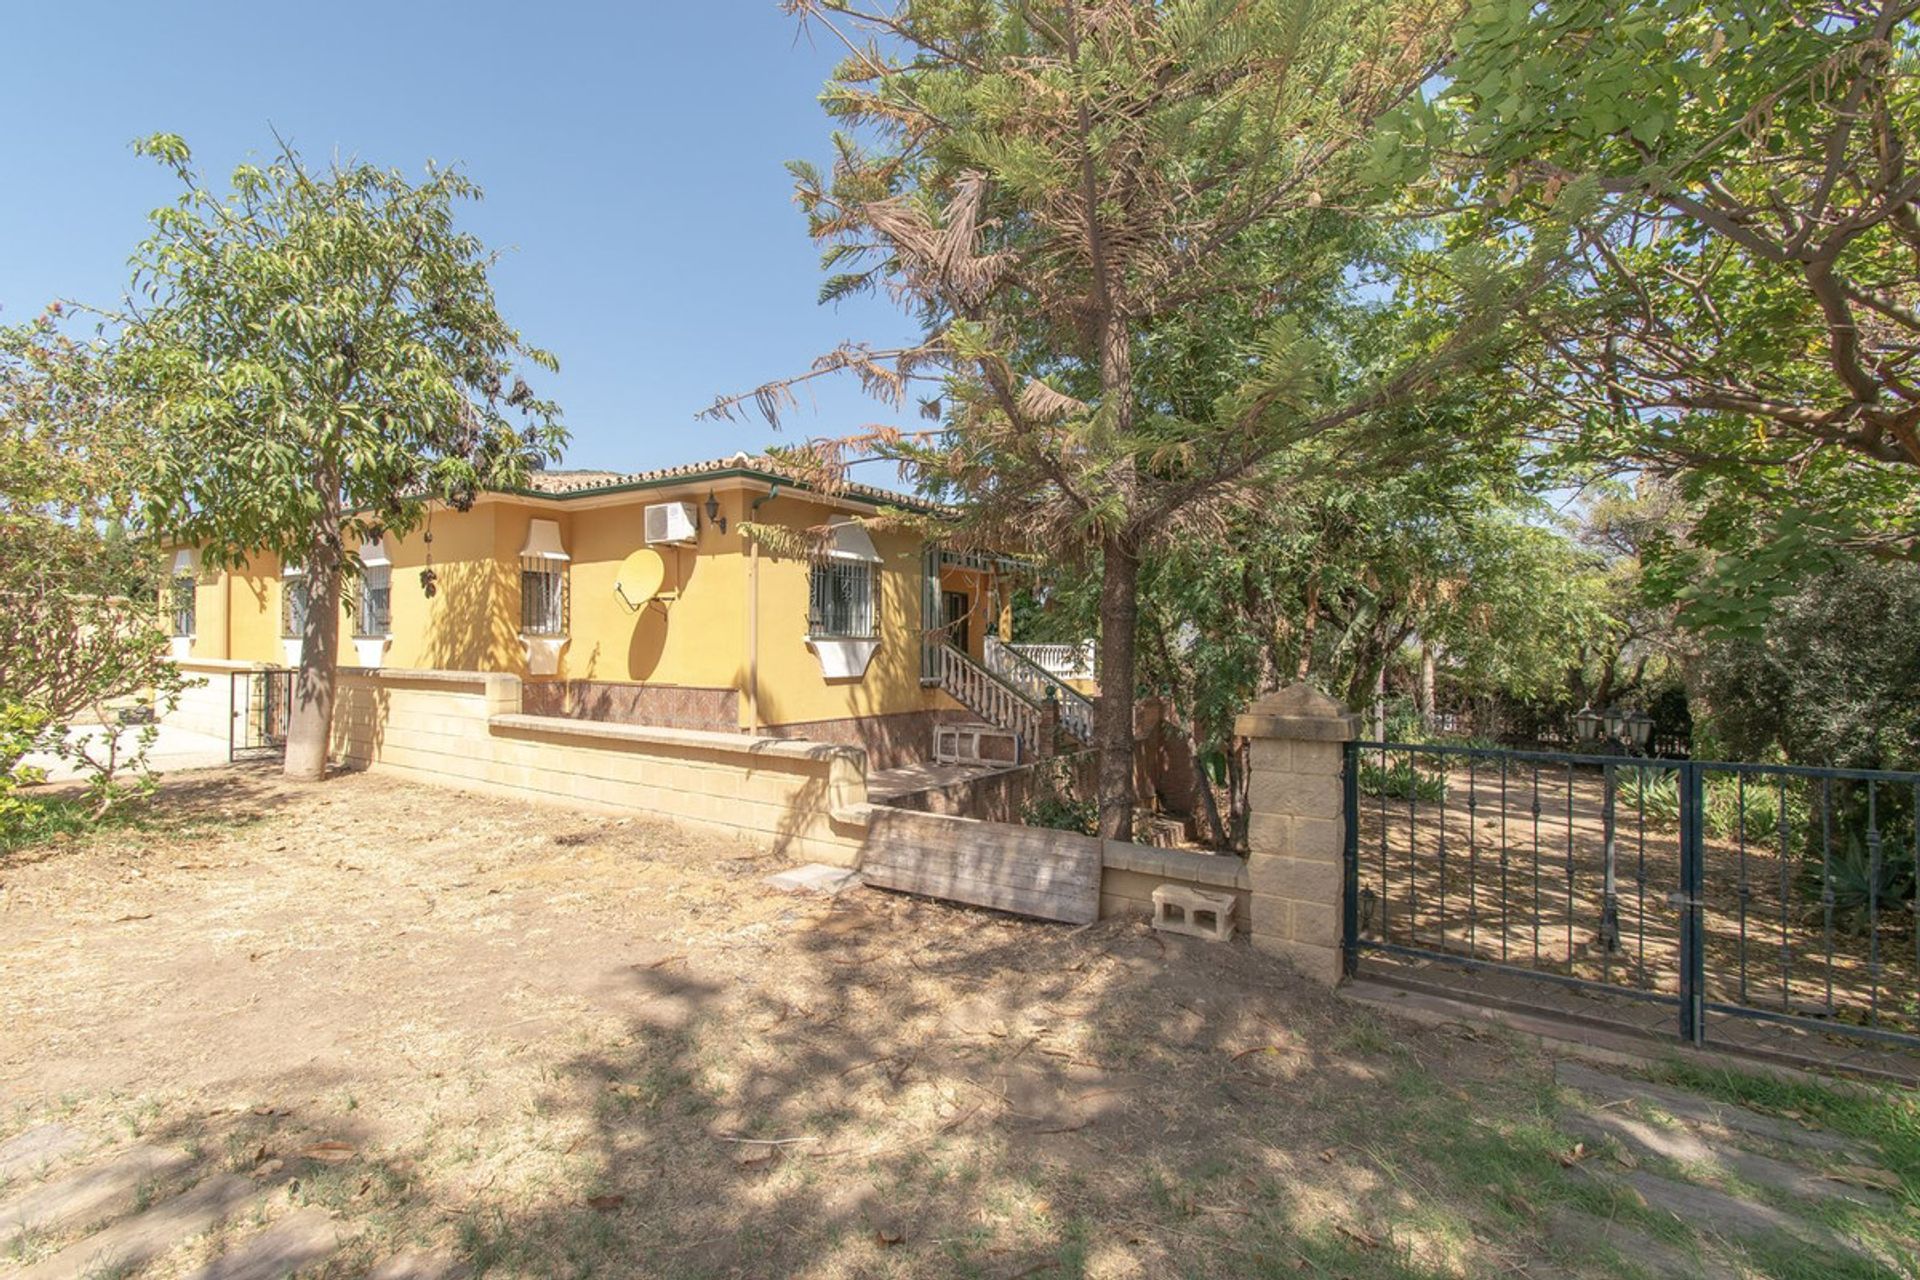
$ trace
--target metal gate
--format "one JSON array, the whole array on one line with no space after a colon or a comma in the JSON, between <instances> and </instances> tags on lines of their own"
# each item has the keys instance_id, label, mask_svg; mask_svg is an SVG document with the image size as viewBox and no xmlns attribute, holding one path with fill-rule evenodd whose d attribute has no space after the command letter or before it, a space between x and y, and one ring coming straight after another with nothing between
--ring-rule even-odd
<instances>
[{"instance_id":1,"label":"metal gate","mask_svg":"<svg viewBox=\"0 0 1920 1280\"><path fill-rule=\"evenodd\" d=\"M229 756L230 762L252 760L284 758L295 671L288 669L266 669L233 673L231 678Z\"/></svg>"},{"instance_id":2,"label":"metal gate","mask_svg":"<svg viewBox=\"0 0 1920 1280\"><path fill-rule=\"evenodd\" d=\"M1346 945L1348 970L1465 998L1761 1054L1913 1076L1920 1065L1920 936L1913 907L1920 876L1920 774L1517 751L1459 745L1364 742L1350 745L1346 762Z\"/></svg>"}]
</instances>

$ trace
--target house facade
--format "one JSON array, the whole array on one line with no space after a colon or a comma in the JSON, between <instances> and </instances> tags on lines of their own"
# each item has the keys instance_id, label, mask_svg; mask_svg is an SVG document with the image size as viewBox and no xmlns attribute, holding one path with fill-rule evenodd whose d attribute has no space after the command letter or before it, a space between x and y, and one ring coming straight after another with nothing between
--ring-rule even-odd
<instances>
[{"instance_id":1,"label":"house facade","mask_svg":"<svg viewBox=\"0 0 1920 1280\"><path fill-rule=\"evenodd\" d=\"M864 528L859 518L914 500L866 486L829 494L809 487L768 459L738 455L720 461L632 474L538 473L524 490L482 493L466 512L438 506L422 528L358 548L367 572L346 591L341 628L343 666L511 673L524 679L529 713L815 740L864 747L876 769L927 758L936 726L981 722L1022 736L1028 750L1039 750L1050 676L1005 644L1013 580L1006 561L931 547L910 534ZM169 615L176 658L296 667L306 606L303 571L262 554L236 571L208 571L190 547L176 550ZM799 534L830 528L823 552L776 554L777 539L746 536L749 523Z\"/></svg>"}]
</instances>

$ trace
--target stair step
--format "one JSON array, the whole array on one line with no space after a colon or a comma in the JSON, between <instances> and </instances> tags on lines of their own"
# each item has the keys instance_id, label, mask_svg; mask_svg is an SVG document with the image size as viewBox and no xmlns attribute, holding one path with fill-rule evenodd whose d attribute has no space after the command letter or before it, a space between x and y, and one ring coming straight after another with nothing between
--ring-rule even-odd
<instances>
[{"instance_id":1,"label":"stair step","mask_svg":"<svg viewBox=\"0 0 1920 1280\"><path fill-rule=\"evenodd\" d=\"M76 1128L58 1123L47 1123L25 1131L0 1144L0 1183L31 1176L87 1143L87 1135Z\"/></svg>"},{"instance_id":2,"label":"stair step","mask_svg":"<svg viewBox=\"0 0 1920 1280\"><path fill-rule=\"evenodd\" d=\"M283 1217L265 1229L238 1242L233 1248L189 1275L185 1280L282 1280L337 1253L344 1238L341 1226L325 1211L309 1207Z\"/></svg>"},{"instance_id":3,"label":"stair step","mask_svg":"<svg viewBox=\"0 0 1920 1280\"><path fill-rule=\"evenodd\" d=\"M232 1218L252 1200L264 1198L260 1185L240 1175L220 1174L203 1180L192 1188L76 1242L14 1276L14 1280L76 1280L111 1268L115 1274L131 1274L143 1265Z\"/></svg>"},{"instance_id":4,"label":"stair step","mask_svg":"<svg viewBox=\"0 0 1920 1280\"><path fill-rule=\"evenodd\" d=\"M87 1221L115 1212L135 1201L142 1185L184 1172L193 1161L184 1150L143 1145L122 1150L104 1161L40 1185L0 1206L0 1248L27 1231L56 1230L70 1223Z\"/></svg>"}]
</instances>

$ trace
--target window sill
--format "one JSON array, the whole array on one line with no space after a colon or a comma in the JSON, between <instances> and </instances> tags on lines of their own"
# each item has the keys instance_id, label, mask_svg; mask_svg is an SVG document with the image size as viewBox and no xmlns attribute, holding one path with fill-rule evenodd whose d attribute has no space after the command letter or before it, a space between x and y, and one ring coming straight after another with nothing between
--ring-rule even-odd
<instances>
[{"instance_id":1,"label":"window sill","mask_svg":"<svg viewBox=\"0 0 1920 1280\"><path fill-rule=\"evenodd\" d=\"M529 676L544 676L557 674L561 653L570 639L570 635L539 635L522 632L519 636L525 654Z\"/></svg>"},{"instance_id":2,"label":"window sill","mask_svg":"<svg viewBox=\"0 0 1920 1280\"><path fill-rule=\"evenodd\" d=\"M863 678L880 643L879 638L861 638L826 636L808 636L806 642L820 663L823 675L827 680L855 680Z\"/></svg>"},{"instance_id":3,"label":"window sill","mask_svg":"<svg viewBox=\"0 0 1920 1280\"><path fill-rule=\"evenodd\" d=\"M387 634L366 636L356 635L353 640L357 663L362 668L377 669L383 666L385 653L391 642L391 633Z\"/></svg>"}]
</instances>

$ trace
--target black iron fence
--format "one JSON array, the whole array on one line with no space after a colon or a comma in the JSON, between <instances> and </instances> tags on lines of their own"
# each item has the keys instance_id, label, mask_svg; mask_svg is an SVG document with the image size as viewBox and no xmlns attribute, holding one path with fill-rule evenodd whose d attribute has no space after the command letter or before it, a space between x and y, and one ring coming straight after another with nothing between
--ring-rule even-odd
<instances>
[{"instance_id":1,"label":"black iron fence","mask_svg":"<svg viewBox=\"0 0 1920 1280\"><path fill-rule=\"evenodd\" d=\"M1348 754L1347 939L1350 968L1370 956L1466 974L1507 1000L1526 1001L1526 992L1555 987L1576 1001L1580 1016L1670 1031L1690 1042L1744 1043L1757 1023L1774 1027L1774 1048L1786 1053L1837 1037L1920 1049L1920 929L1915 928L1915 885L1920 878L1920 774L1376 742L1354 744Z\"/></svg>"},{"instance_id":2,"label":"black iron fence","mask_svg":"<svg viewBox=\"0 0 1920 1280\"><path fill-rule=\"evenodd\" d=\"M236 761L284 757L295 673L284 668L234 673L231 679L229 760Z\"/></svg>"}]
</instances>

